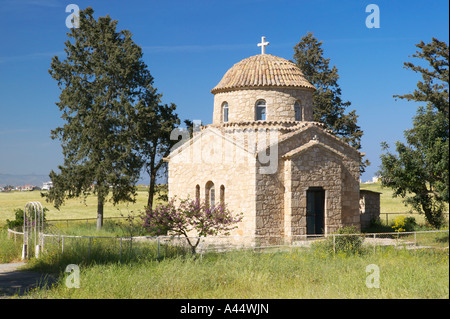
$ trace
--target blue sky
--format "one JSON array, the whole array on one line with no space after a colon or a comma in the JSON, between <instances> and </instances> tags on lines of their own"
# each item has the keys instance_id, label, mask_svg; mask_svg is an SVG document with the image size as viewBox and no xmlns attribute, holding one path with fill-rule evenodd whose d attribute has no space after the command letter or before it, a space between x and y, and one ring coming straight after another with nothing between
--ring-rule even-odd
<instances>
[{"instance_id":1,"label":"blue sky","mask_svg":"<svg viewBox=\"0 0 450 319\"><path fill-rule=\"evenodd\" d=\"M165 103L175 102L180 119L197 119L206 124L212 123L213 97L210 91L232 65L247 57L261 53L257 45L263 35L270 43L265 52L288 59L293 57L293 48L309 30L323 43L324 53L338 69L343 99L351 102L350 110L355 109L359 117L358 123L364 132L361 149L372 164L362 176L363 181L370 179L379 168L380 142L386 141L392 145L395 140L403 140L403 131L411 127L417 104L401 100L396 101L392 95L412 92L420 76L403 68L403 62L417 60L410 57L416 50L415 44L421 41L430 42L433 36L448 43L449 5L447 0L416 1L342 0L289 1L241 0L214 1L200 0L179 1L101 0L92 1L70 0L0 0L0 174L47 174L63 162L59 141L51 140L49 131L63 124L56 104L60 91L48 72L52 55L62 55L68 31L65 21L68 14L64 11L67 5L73 3L82 8L92 6L96 17L108 15L119 21L118 28L132 31L134 41L143 48L145 60ZM371 3L378 5L380 12L380 28L367 28L365 22L367 15L364 8Z\"/></svg>"}]
</instances>

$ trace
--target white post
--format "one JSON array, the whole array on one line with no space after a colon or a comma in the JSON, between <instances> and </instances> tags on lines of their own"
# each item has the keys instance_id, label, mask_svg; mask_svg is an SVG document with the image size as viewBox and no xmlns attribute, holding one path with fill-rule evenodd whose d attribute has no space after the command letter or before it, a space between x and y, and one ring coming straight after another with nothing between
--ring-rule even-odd
<instances>
[{"instance_id":1,"label":"white post","mask_svg":"<svg viewBox=\"0 0 450 319\"><path fill-rule=\"evenodd\" d=\"M37 245L37 234L36 230L37 224L37 210L36 203L34 202L32 202L32 206L34 211L34 229L34 245L35 249ZM36 255L36 250L35 253Z\"/></svg>"},{"instance_id":2,"label":"white post","mask_svg":"<svg viewBox=\"0 0 450 319\"><path fill-rule=\"evenodd\" d=\"M27 257L28 247L28 233L27 220L27 216L26 216L28 204L27 204L23 212L23 221L24 219L23 228L23 241L22 256L22 260L25 260L28 256Z\"/></svg>"},{"instance_id":3,"label":"white post","mask_svg":"<svg viewBox=\"0 0 450 319\"><path fill-rule=\"evenodd\" d=\"M122 256L122 236L120 239L120 258L119 256L120 260Z\"/></svg>"},{"instance_id":4,"label":"white post","mask_svg":"<svg viewBox=\"0 0 450 319\"><path fill-rule=\"evenodd\" d=\"M22 260L25 260L27 257L27 244L23 244L22 253Z\"/></svg>"},{"instance_id":5,"label":"white post","mask_svg":"<svg viewBox=\"0 0 450 319\"><path fill-rule=\"evenodd\" d=\"M157 260L159 260L159 256L160 244L160 240L158 235L157 240Z\"/></svg>"},{"instance_id":6,"label":"white post","mask_svg":"<svg viewBox=\"0 0 450 319\"><path fill-rule=\"evenodd\" d=\"M376 251L376 235L374 232L373 236L374 242L374 254Z\"/></svg>"}]
</instances>

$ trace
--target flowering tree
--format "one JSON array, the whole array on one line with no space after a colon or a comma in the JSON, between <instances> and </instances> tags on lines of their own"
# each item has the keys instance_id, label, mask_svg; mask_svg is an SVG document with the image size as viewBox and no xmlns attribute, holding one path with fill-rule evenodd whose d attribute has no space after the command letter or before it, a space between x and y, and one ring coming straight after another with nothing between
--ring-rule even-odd
<instances>
[{"instance_id":1,"label":"flowering tree","mask_svg":"<svg viewBox=\"0 0 450 319\"><path fill-rule=\"evenodd\" d=\"M209 205L208 203L197 200L184 199L180 201L178 207L175 203L175 199L171 199L167 204L160 205L153 209L148 207L143 218L143 227L149 232L154 235L161 235L170 232L176 235L180 235L185 237L194 254L199 243L202 237L217 235L219 234L228 235L231 230L237 227L236 224L242 220L242 213L235 216L223 205Z\"/></svg>"}]
</instances>

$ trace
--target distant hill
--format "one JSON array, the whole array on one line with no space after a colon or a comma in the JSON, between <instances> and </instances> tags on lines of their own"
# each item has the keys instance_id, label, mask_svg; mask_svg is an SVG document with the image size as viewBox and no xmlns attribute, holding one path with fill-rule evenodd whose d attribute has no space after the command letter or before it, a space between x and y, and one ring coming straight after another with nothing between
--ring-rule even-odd
<instances>
[{"instance_id":1,"label":"distant hill","mask_svg":"<svg viewBox=\"0 0 450 319\"><path fill-rule=\"evenodd\" d=\"M18 186L31 185L41 187L44 182L50 181L49 175L40 175L34 174L24 175L6 174L0 173L0 187L4 187L7 185ZM149 177L143 173L137 184L139 185L143 184L147 185ZM166 178L157 178L157 184L166 183Z\"/></svg>"},{"instance_id":2,"label":"distant hill","mask_svg":"<svg viewBox=\"0 0 450 319\"><path fill-rule=\"evenodd\" d=\"M4 174L0 173L0 186L3 187L7 185L18 186L31 185L41 187L43 183L49 181L50 179L48 175L38 175L34 174L24 175Z\"/></svg>"}]
</instances>

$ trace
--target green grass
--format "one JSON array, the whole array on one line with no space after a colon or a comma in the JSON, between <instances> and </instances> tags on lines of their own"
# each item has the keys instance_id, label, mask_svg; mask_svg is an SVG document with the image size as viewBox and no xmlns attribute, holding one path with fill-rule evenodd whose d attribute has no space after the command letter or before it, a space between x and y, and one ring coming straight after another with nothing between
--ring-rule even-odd
<instances>
[{"instance_id":1,"label":"green grass","mask_svg":"<svg viewBox=\"0 0 450 319\"><path fill-rule=\"evenodd\" d=\"M46 218L50 220L59 219L69 219L96 218L97 206L97 198L94 196L87 197L86 201L80 198L67 200L65 204L58 211L52 204L45 202L45 199L41 197L41 191L32 191L30 192L0 192L0 228L6 221L6 219L12 220L15 218L14 213L14 209L20 208L24 209L25 205L30 201L40 201L43 206L50 210L46 213ZM109 201L105 204L104 211L104 217L114 217L127 216L130 214L135 214L143 210L147 203L148 195L147 191L140 189L137 193L136 203L121 203L115 206Z\"/></svg>"},{"instance_id":2,"label":"green grass","mask_svg":"<svg viewBox=\"0 0 450 319\"><path fill-rule=\"evenodd\" d=\"M8 232L4 229L0 229L0 263L5 263L16 262L20 261L21 255L22 246L23 242L22 241L22 237L19 237L15 242L14 237L8 239Z\"/></svg>"},{"instance_id":3,"label":"green grass","mask_svg":"<svg viewBox=\"0 0 450 319\"><path fill-rule=\"evenodd\" d=\"M380 198L380 209L381 213L393 213L406 214L410 212L410 208L405 205L400 197L392 197L393 191L392 189L383 187L382 188L381 183L373 183L367 184L363 183L365 184L360 184L360 189L368 190L381 193Z\"/></svg>"},{"instance_id":4,"label":"green grass","mask_svg":"<svg viewBox=\"0 0 450 319\"><path fill-rule=\"evenodd\" d=\"M416 213L411 214L411 207L404 205L402 197L393 197L393 190L390 188L381 187L381 183L371 183L365 184L365 183L360 185L360 189L368 190L377 192L381 193L380 198L380 218L383 223L388 224L397 216L401 215L408 216L413 216L419 224L424 224L425 220L424 216ZM446 205L446 212L449 213L449 207L450 206ZM448 223L448 214L444 214Z\"/></svg>"},{"instance_id":5,"label":"green grass","mask_svg":"<svg viewBox=\"0 0 450 319\"><path fill-rule=\"evenodd\" d=\"M133 253L128 253L125 245L121 255L117 246L117 241L95 239L95 244L88 255L87 241L66 241L65 254L61 254L57 244L39 259L31 259L27 266L31 270L53 273L59 280L53 287L31 291L25 298L256 298L449 298L449 273L448 250L442 249L405 250L386 247L377 247L376 251L371 250L355 255L339 254L333 257L326 250L316 249L309 250L293 249L289 252L267 252L235 251L224 253L207 253L200 257L194 258L187 252L172 246L161 246L160 259L156 258L156 245L133 242ZM96 215L96 197L89 197L85 204L79 200L70 200L58 212L40 198L40 192L0 193L0 222L14 218L13 209L24 207L27 201L39 200L48 208L47 219L79 218L90 218ZM107 236L128 236L126 226L117 226L117 222L106 221L101 233L96 232L94 223L70 223L70 228L63 228L65 234ZM147 200L146 191L140 190L136 204L114 206L108 202L105 208L105 217L128 215L128 212L142 210ZM400 212L406 215L408 211L399 200L390 198L391 193L379 188L379 184L364 184L364 188L383 192L381 199L382 211ZM6 231L0 231L0 262L9 262L19 258L21 247L6 237ZM69 289L64 285L68 274L63 271L68 264L77 264L80 268L80 289ZM376 264L380 269L380 288L367 289L365 282L367 275L365 269L370 264ZM436 236L421 236L417 238L421 245L436 244ZM448 234L438 238L438 248L448 247Z\"/></svg>"},{"instance_id":6,"label":"green grass","mask_svg":"<svg viewBox=\"0 0 450 319\"><path fill-rule=\"evenodd\" d=\"M61 207L59 211L53 207L50 203L46 203L44 199L40 196L41 191L34 191L30 192L20 192L0 193L0 228L6 221L6 219L14 220L14 209L20 208L24 208L27 202L32 201L40 201L44 207L50 209L46 214L47 219L71 219L94 218L96 217L97 204L95 196L89 196L85 201L82 199L70 199ZM393 191L388 188L382 188L380 183L374 183L372 184L361 184L361 189L365 189L380 192L382 193L380 197L381 211L381 219L384 223L386 219L385 213L395 213L409 216L410 208L404 205L401 198L392 198ZM138 189L136 203L122 203L115 206L110 202L105 203L104 214L105 217L115 217L128 216L130 213L135 214L143 210L146 205L148 196L145 188L142 187ZM416 214L414 216L419 224L425 222L423 215ZM393 214L388 216L389 223L396 215Z\"/></svg>"},{"instance_id":7,"label":"green grass","mask_svg":"<svg viewBox=\"0 0 450 319\"><path fill-rule=\"evenodd\" d=\"M51 287L31 291L24 298L84 298L88 299L101 298L222 298L405 298L449 298L449 275L448 250L438 249L407 250L390 247L377 247L375 251L370 247L361 249L355 254L341 252L334 256L326 243L314 245L313 249L292 249L288 252L276 251L255 252L242 250L223 253L208 253L194 257L186 250L172 246L160 246L159 260L157 256L157 247L155 243L142 243L134 241L130 250L130 243L124 243L121 254L117 240L92 238L92 249L88 249L88 239L71 240L67 237L63 255L57 241L46 241L46 252L38 259L32 258L27 265L28 269L45 273L52 273L59 281ZM101 234L95 232L95 224L80 224L64 230L71 234L92 234L106 236L120 235L122 226L107 221ZM419 244L448 248L448 234L433 234L418 235ZM68 264L77 264L80 269L80 289L67 288L65 284L68 273L63 272ZM380 288L366 288L365 281L367 276L366 267L375 263L380 269ZM13 241L7 239L3 229L0 256L3 246L10 247L9 256L15 250L20 255L20 247L14 246Z\"/></svg>"},{"instance_id":8,"label":"green grass","mask_svg":"<svg viewBox=\"0 0 450 319\"><path fill-rule=\"evenodd\" d=\"M291 252L259 253L248 251L235 251L224 253L207 253L201 258L193 258L188 255L166 258L160 261L151 257L142 259L138 262L121 263L115 262L80 265L80 289L67 288L65 284L68 273L60 272L58 283L49 289L41 289L31 292L26 298L176 298L256 298L439 298L449 298L449 262L447 254L436 251L412 251L389 248L380 248L377 252L360 255L338 255L334 257L314 250L296 250ZM371 264L377 265L380 270L380 288L368 288L365 283L367 278L366 267Z\"/></svg>"}]
</instances>

